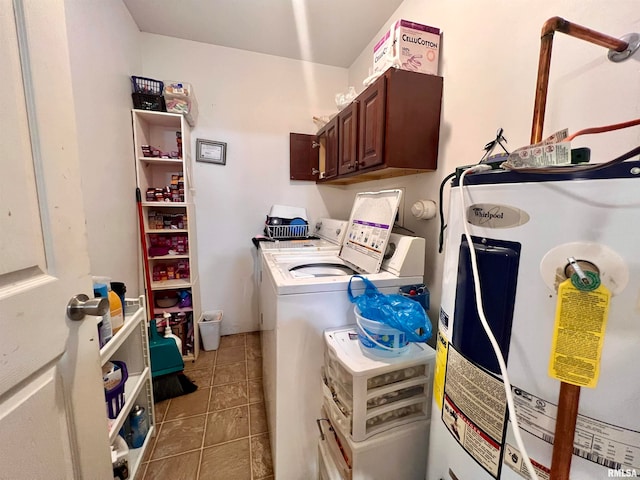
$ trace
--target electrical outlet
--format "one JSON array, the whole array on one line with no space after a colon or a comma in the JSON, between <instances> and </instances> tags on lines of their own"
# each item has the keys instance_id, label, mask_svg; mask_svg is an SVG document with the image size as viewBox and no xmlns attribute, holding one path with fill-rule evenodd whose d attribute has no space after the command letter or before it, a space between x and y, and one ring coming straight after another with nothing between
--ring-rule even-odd
<instances>
[{"instance_id":1,"label":"electrical outlet","mask_svg":"<svg viewBox=\"0 0 640 480\"><path fill-rule=\"evenodd\" d=\"M406 187L398 187L398 189L402 191L401 197L396 218L395 224L400 227L404 227L405 205Z\"/></svg>"}]
</instances>

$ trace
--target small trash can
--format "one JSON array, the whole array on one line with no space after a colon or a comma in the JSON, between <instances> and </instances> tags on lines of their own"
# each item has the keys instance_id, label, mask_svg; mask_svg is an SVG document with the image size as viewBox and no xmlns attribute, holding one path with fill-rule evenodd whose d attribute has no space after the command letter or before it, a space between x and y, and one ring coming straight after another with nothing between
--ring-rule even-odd
<instances>
[{"instance_id":1,"label":"small trash can","mask_svg":"<svg viewBox=\"0 0 640 480\"><path fill-rule=\"evenodd\" d=\"M203 347L205 351L217 350L220 342L220 330L223 313L222 309L214 311L204 311L202 318L198 323L199 329L201 335Z\"/></svg>"}]
</instances>

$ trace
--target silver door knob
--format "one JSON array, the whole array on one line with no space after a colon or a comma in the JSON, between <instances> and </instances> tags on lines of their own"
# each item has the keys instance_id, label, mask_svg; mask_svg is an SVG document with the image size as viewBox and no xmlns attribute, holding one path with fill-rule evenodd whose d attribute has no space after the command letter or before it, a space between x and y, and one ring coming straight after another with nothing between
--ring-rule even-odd
<instances>
[{"instance_id":1,"label":"silver door knob","mask_svg":"<svg viewBox=\"0 0 640 480\"><path fill-rule=\"evenodd\" d=\"M92 298L91 300L86 294L78 294L71 298L67 306L67 316L72 320L82 320L86 315L97 316L105 315L109 310L109 303L107 297Z\"/></svg>"}]
</instances>

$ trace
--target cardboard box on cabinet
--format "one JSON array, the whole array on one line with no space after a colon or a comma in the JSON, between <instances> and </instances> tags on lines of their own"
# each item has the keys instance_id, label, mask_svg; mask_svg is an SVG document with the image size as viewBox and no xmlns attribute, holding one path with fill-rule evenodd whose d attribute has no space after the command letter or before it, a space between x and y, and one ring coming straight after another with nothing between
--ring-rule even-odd
<instances>
[{"instance_id":1,"label":"cardboard box on cabinet","mask_svg":"<svg viewBox=\"0 0 640 480\"><path fill-rule=\"evenodd\" d=\"M391 27L374 47L373 64L374 73L386 71L391 65L405 70L434 75L438 75L440 40L440 30L437 28L402 19L393 23Z\"/></svg>"}]
</instances>

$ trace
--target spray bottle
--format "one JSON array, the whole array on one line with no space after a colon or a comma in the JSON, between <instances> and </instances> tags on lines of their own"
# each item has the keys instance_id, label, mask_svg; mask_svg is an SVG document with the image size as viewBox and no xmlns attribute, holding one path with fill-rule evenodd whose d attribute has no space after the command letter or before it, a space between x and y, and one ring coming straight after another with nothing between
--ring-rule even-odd
<instances>
[{"instance_id":1,"label":"spray bottle","mask_svg":"<svg viewBox=\"0 0 640 480\"><path fill-rule=\"evenodd\" d=\"M165 322L165 327L164 338L173 338L175 341L179 351L182 355L182 342L180 338L172 333L170 325L171 314L166 311L163 315Z\"/></svg>"}]
</instances>

